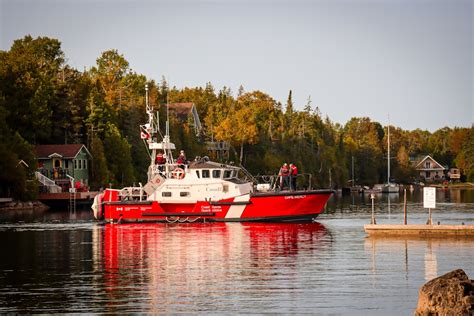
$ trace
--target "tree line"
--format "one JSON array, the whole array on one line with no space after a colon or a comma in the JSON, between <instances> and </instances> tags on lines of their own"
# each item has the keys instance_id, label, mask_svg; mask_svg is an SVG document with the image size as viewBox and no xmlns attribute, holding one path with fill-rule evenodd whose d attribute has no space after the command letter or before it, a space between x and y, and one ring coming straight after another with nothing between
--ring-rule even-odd
<instances>
[{"instance_id":1,"label":"tree line","mask_svg":"<svg viewBox=\"0 0 474 316\"><path fill-rule=\"evenodd\" d=\"M21 199L35 198L35 181L27 181L36 167L34 144L84 143L92 153L91 189L112 185L118 187L146 181L146 172L150 159L140 136L138 125L146 122L144 85L148 84L150 105L160 113L161 126L164 126L165 103L193 102L203 123L203 133L196 135L193 120L181 121L176 116L171 117L170 131L172 139L178 148L186 149L188 157L208 155L206 143L209 139L226 141L231 144L230 160L242 164L253 174L275 174L284 162L294 162L302 173L312 174L313 186L339 188L350 185L352 165L354 161L354 179L358 184L369 185L386 182L387 127L366 117L354 117L343 125L333 122L313 105L310 96L300 111L296 110L290 89L285 105L261 91L247 91L241 86L235 95L228 86L218 90L209 82L203 87L188 87L180 89L168 85L164 77L158 82L132 70L126 58L116 50L105 51L97 58L96 66L80 71L68 65L59 39L26 36L14 41L9 51L0 51L0 158L0 195L8 194ZM474 128L441 128L433 133L418 129L411 132L391 125L392 176L397 182L408 183L415 180L416 173L412 162L413 158L429 154L441 164L460 168L465 180L474 181Z\"/></svg>"}]
</instances>

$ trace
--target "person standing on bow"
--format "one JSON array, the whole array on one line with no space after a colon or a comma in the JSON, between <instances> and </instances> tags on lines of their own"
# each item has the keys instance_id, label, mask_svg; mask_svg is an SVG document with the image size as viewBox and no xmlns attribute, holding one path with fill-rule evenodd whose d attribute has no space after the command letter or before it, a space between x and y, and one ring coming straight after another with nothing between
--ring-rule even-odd
<instances>
[{"instance_id":1,"label":"person standing on bow","mask_svg":"<svg viewBox=\"0 0 474 316\"><path fill-rule=\"evenodd\" d=\"M284 163L279 172L280 182L280 189L283 190L286 188L284 187L288 187L288 183L290 172L290 170L287 164L288 163Z\"/></svg>"},{"instance_id":2,"label":"person standing on bow","mask_svg":"<svg viewBox=\"0 0 474 316\"><path fill-rule=\"evenodd\" d=\"M298 170L295 164L291 163L290 164L290 189L291 191L295 191L296 189L296 181L298 173Z\"/></svg>"}]
</instances>

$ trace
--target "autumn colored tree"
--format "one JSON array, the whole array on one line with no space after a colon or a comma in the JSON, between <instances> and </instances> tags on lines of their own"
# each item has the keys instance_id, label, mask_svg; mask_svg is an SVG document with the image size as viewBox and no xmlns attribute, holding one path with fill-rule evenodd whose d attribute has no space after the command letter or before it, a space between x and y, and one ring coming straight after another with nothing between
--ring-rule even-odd
<instances>
[{"instance_id":1,"label":"autumn colored tree","mask_svg":"<svg viewBox=\"0 0 474 316\"><path fill-rule=\"evenodd\" d=\"M148 83L150 104L159 114L161 130L165 127L166 103L193 102L197 109L203 126L201 134L196 136L193 119L183 120L171 116L171 135L177 147L185 149L189 157L207 155L206 141L215 140L227 141L232 145L231 160L238 160L254 173L263 174L276 173L283 162L292 162L297 164L301 173L312 175L312 187L341 187L349 184L352 157L354 157L357 183L370 185L386 181L387 128L365 117L354 117L342 126L323 116L319 108L313 108L310 96L302 111L297 110L290 89L285 105L261 91L245 91L241 85L235 96L228 86L217 90L209 81L203 87L185 87L181 89L171 86L164 77L158 83L132 71L126 58L116 50L105 51L98 57L96 66L87 71L78 71L65 63L65 57L58 40L45 37L34 38L28 36L15 41L9 51L0 51L0 191L3 195L7 190L14 196L25 199L33 191L25 185L35 167L33 148L30 144L45 143L87 143L93 155L91 181L93 188L103 187L111 183L116 186L131 185L135 180L146 182L146 171L150 162L146 146L140 138L138 126L146 122L144 85ZM442 164L460 167L464 178L474 181L474 128L442 128L432 133L418 129L410 131L391 126L391 155L392 175L397 181L409 182L414 178L413 159L430 154ZM22 160L32 168L11 167ZM298 185L310 186L307 182Z\"/></svg>"}]
</instances>

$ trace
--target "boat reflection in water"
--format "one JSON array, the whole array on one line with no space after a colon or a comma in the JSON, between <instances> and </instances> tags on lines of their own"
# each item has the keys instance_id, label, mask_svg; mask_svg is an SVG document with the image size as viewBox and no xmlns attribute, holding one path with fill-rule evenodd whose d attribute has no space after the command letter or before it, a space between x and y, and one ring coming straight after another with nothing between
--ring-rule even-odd
<instances>
[{"instance_id":1,"label":"boat reflection in water","mask_svg":"<svg viewBox=\"0 0 474 316\"><path fill-rule=\"evenodd\" d=\"M219 306L229 306L229 302L244 297L260 296L266 293L293 286L294 274L301 272L301 267L296 267L315 257L315 253L325 247L331 247L331 234L323 225L318 223L215 223L177 224L140 224L98 225L93 233L94 255L95 266L102 270L104 290L109 297L107 304L120 306L120 311L124 310L124 304L130 307L130 311L136 310L140 306L150 312L184 312L193 310L189 305L214 302L218 311ZM206 305L205 310L211 310Z\"/></svg>"}]
</instances>

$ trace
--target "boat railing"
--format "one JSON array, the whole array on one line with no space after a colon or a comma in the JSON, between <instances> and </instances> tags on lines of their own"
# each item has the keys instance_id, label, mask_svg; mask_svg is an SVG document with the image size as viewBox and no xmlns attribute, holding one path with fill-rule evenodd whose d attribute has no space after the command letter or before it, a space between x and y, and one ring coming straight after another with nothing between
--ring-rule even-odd
<instances>
[{"instance_id":1,"label":"boat railing","mask_svg":"<svg viewBox=\"0 0 474 316\"><path fill-rule=\"evenodd\" d=\"M272 175L260 175L254 176L258 184L270 184L271 190L275 191L282 190L281 186L282 182L281 176L275 174ZM304 190L312 190L312 173L301 173L297 175L297 189ZM289 187L289 182L288 185Z\"/></svg>"},{"instance_id":2,"label":"boat railing","mask_svg":"<svg viewBox=\"0 0 474 316\"><path fill-rule=\"evenodd\" d=\"M150 166L149 170L149 172L150 170L152 175L159 174L163 177L166 178L172 178L175 173L173 172L176 172L177 168L181 168L186 174L188 168L188 164L168 163L165 164L155 164Z\"/></svg>"},{"instance_id":3,"label":"boat railing","mask_svg":"<svg viewBox=\"0 0 474 316\"><path fill-rule=\"evenodd\" d=\"M253 182L254 184L258 184L258 180L247 170L241 165L239 167L243 174L246 181Z\"/></svg>"},{"instance_id":4,"label":"boat railing","mask_svg":"<svg viewBox=\"0 0 474 316\"><path fill-rule=\"evenodd\" d=\"M146 194L143 187L140 182L140 187L125 187L119 191L119 195L122 200L136 200L141 201L145 199Z\"/></svg>"}]
</instances>

